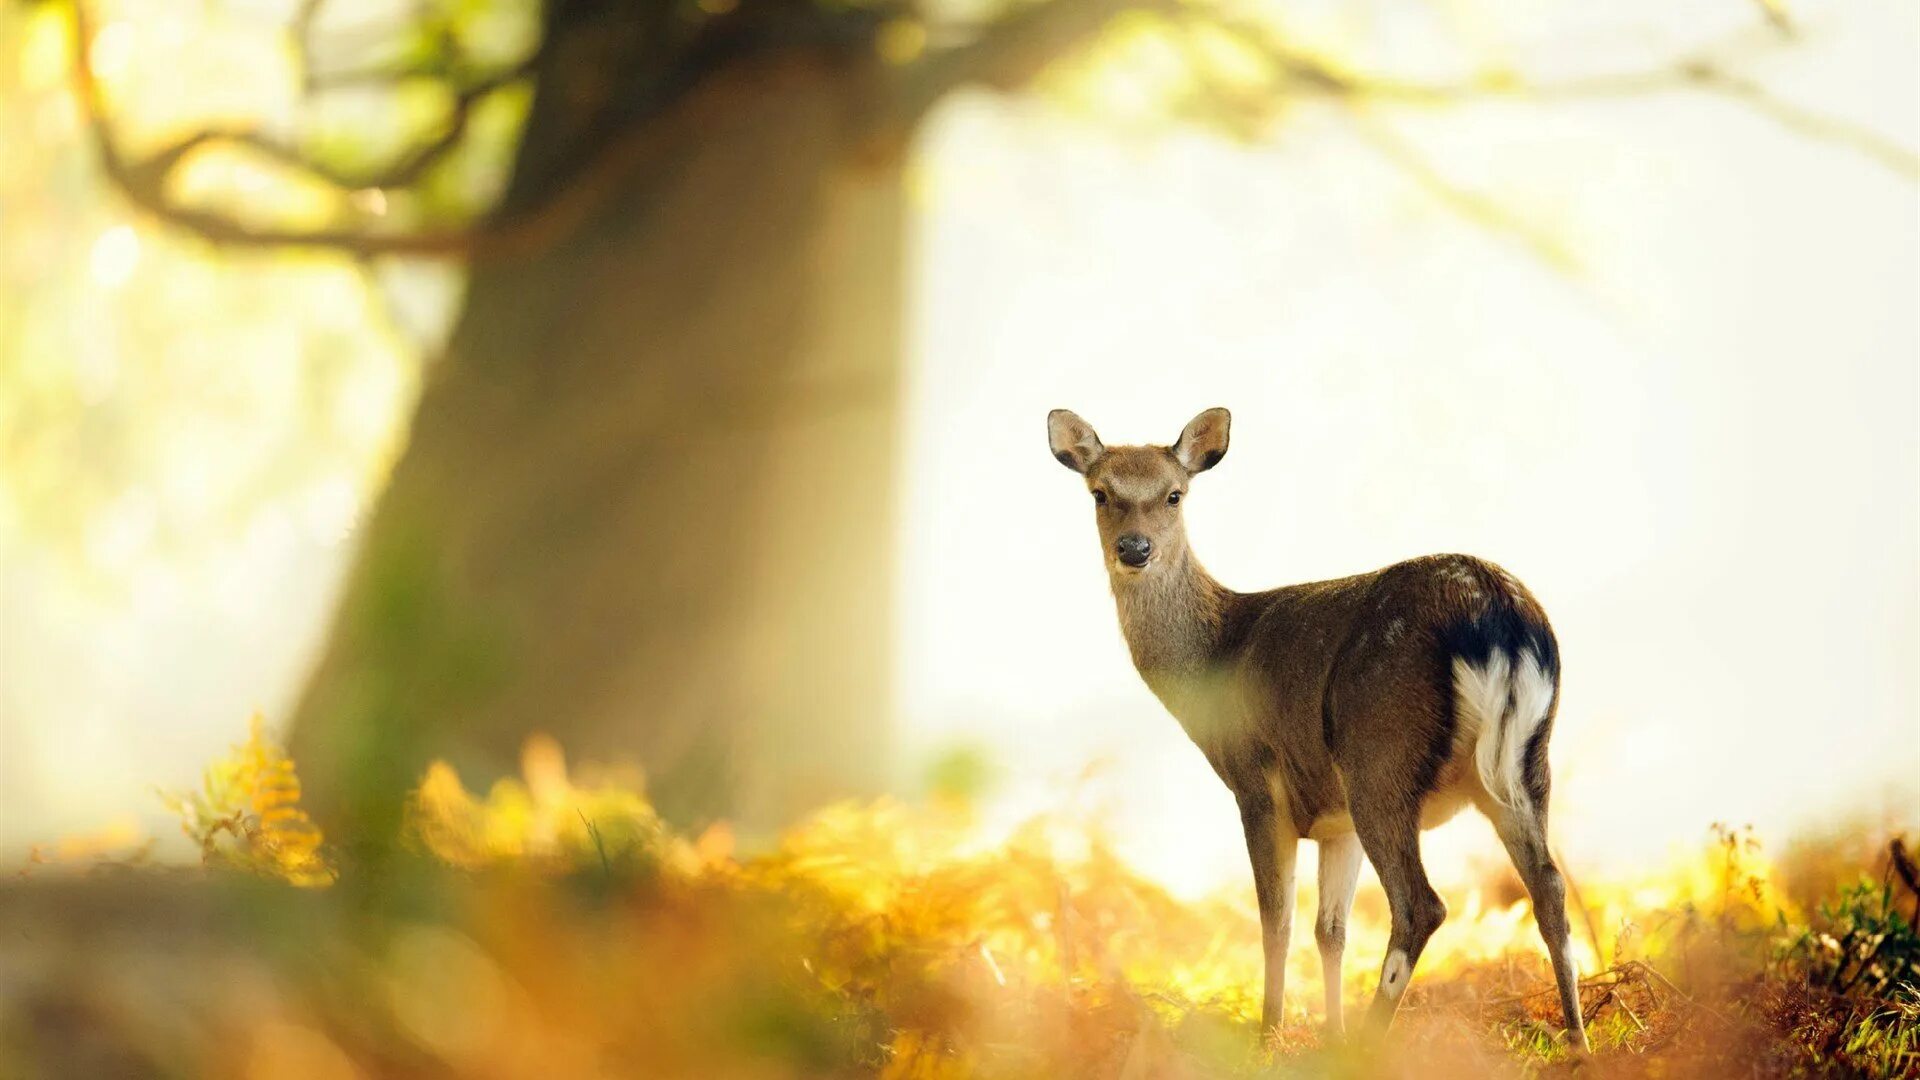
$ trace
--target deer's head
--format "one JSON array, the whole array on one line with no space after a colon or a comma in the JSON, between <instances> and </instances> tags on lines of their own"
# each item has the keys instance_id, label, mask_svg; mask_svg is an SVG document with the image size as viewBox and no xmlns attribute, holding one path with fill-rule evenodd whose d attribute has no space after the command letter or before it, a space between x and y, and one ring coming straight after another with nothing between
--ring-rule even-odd
<instances>
[{"instance_id":1,"label":"deer's head","mask_svg":"<svg viewBox=\"0 0 1920 1080\"><path fill-rule=\"evenodd\" d=\"M1108 570L1117 586L1163 567L1182 563L1188 552L1182 509L1191 478L1220 462L1228 447L1230 415L1225 408L1212 408L1195 417L1171 446L1141 445L1105 447L1092 426L1071 411L1056 408L1048 416L1049 447L1055 459L1084 477L1095 504L1096 520Z\"/></svg>"}]
</instances>

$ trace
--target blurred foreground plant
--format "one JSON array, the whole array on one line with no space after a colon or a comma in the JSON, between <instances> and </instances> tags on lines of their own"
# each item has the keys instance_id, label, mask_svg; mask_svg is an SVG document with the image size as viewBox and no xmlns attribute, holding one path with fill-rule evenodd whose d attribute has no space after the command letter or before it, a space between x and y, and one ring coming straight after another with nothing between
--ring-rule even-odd
<instances>
[{"instance_id":1,"label":"blurred foreground plant","mask_svg":"<svg viewBox=\"0 0 1920 1080\"><path fill-rule=\"evenodd\" d=\"M666 826L644 794L637 775L591 775L579 786L570 778L560 746L549 737L537 735L528 740L523 754L523 779L502 778L480 799L467 790L451 765L434 761L408 804L407 831L431 856L450 866L466 869L516 865L566 872L596 868L602 873L630 875L663 870L690 873L698 860L693 847Z\"/></svg>"},{"instance_id":2,"label":"blurred foreground plant","mask_svg":"<svg viewBox=\"0 0 1920 1080\"><path fill-rule=\"evenodd\" d=\"M199 791L161 792L162 801L181 818L183 832L199 846L206 864L236 868L282 878L296 885L309 887L330 884L337 874L322 853L323 834L300 806L301 787L293 762L265 734L263 718L256 714L250 721L248 739L208 767Z\"/></svg>"},{"instance_id":3,"label":"blurred foreground plant","mask_svg":"<svg viewBox=\"0 0 1920 1080\"><path fill-rule=\"evenodd\" d=\"M191 1010L178 1005L182 951L148 928L74 936L114 961L60 972L46 993L158 1075L284 1078L330 1075L778 1077L821 1076L1187 1077L1268 1075L1277 1066L1318 1076L1532 1076L1576 1067L1561 1042L1551 983L1526 907L1493 882L1447 897L1455 913L1433 941L1384 1059L1325 1044L1298 991L1278 1032L1257 1029L1258 926L1245 895L1181 900L1123 864L1092 825L1046 814L1004 836L984 835L966 800L844 802L816 810L760 852L738 855L724 825L688 840L660 821L636 775L568 769L557 743L539 737L527 744L521 776L472 793L449 765L434 764L407 803L405 885L429 900L367 911L349 889L291 891L261 877L311 885L355 879L355 863L329 868L319 833L298 809L298 778L255 720L248 741L210 768L202 791L169 799L216 872L195 878L246 884L217 905L211 955L185 954L201 977ZM1583 1069L1598 1076L1913 1075L1920 1070L1920 987L1914 986L1913 926L1892 886L1844 891L1809 921L1776 884L1780 874L1749 830L1721 829L1701 852L1628 880L1579 882L1590 971L1581 995L1599 1057ZM31 1039L50 1007L0 993L0 1075L77 1075L72 1039ZM1387 934L1385 907L1365 889L1349 934L1356 955L1380 956ZM1317 986L1315 950L1296 949L1292 986ZM1374 971L1351 964L1350 998L1368 994ZM102 887L140 886L137 868Z\"/></svg>"}]
</instances>

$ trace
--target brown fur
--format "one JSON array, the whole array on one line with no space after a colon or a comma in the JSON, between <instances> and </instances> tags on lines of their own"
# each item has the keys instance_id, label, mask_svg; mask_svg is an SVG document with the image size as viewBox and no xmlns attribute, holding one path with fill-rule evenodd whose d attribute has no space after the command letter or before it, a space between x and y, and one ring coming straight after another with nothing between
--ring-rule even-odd
<instances>
[{"instance_id":1,"label":"brown fur","mask_svg":"<svg viewBox=\"0 0 1920 1080\"><path fill-rule=\"evenodd\" d=\"M1547 783L1545 745L1552 705L1524 757L1531 812L1520 813L1491 797L1474 769L1472 734L1457 715L1454 663L1490 634L1519 634L1550 670L1557 704L1557 652L1543 609L1519 582L1492 563L1464 555L1433 555L1350 577L1243 594L1227 588L1207 574L1187 545L1181 505L1192 477L1217 463L1226 453L1229 417L1219 408L1198 415L1172 446L1105 446L1085 421L1061 409L1049 415L1049 448L1095 492L1100 539L1125 639L1141 677L1177 719L1240 803L1267 945L1266 1023L1278 1022L1292 912L1294 850L1302 837L1321 844L1322 906L1315 930L1328 971L1329 1024L1339 1027L1338 972L1357 856L1351 849L1355 836L1381 876L1395 917L1389 956L1405 954L1404 971L1387 964L1373 1014L1379 1028L1389 1021L1421 950L1446 913L1419 860L1418 831L1444 820L1470 800L1491 816L1531 891L1555 963L1573 1039L1584 1048L1566 943L1563 889L1544 840ZM1129 566L1120 555L1122 539L1152 548L1144 567Z\"/></svg>"}]
</instances>

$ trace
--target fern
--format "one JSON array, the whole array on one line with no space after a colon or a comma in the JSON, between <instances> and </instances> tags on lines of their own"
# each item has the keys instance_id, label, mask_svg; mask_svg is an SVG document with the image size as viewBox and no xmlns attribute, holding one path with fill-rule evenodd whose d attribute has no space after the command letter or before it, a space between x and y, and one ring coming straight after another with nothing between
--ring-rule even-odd
<instances>
[{"instance_id":1,"label":"fern","mask_svg":"<svg viewBox=\"0 0 1920 1080\"><path fill-rule=\"evenodd\" d=\"M206 865L234 867L308 887L329 885L337 875L323 852L324 835L300 805L301 787L293 761L266 736L264 721L258 714L251 718L248 739L206 769L200 791L161 792L162 801L181 818L183 832L199 846Z\"/></svg>"}]
</instances>

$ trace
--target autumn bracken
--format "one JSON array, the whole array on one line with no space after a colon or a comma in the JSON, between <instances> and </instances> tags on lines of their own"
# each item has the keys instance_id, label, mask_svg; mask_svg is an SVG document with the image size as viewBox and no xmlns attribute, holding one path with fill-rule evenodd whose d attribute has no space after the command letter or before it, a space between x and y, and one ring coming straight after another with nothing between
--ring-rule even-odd
<instances>
[{"instance_id":1,"label":"autumn bracken","mask_svg":"<svg viewBox=\"0 0 1920 1080\"><path fill-rule=\"evenodd\" d=\"M413 907L344 923L330 914L354 889L246 891L254 922L204 962L224 980L184 1035L155 1039L164 965L129 962L88 993L137 1004L96 1025L161 1074L264 1077L349 1076L970 1076L1541 1075L1579 1068L1600 1076L1911 1075L1919 1068L1910 901L1890 885L1847 889L1806 917L1751 830L1721 828L1696 856L1629 881L1580 881L1584 1006L1596 1053L1579 1066L1559 1032L1553 984L1524 903L1492 902L1497 882L1448 897L1454 915L1436 937L1391 1043L1373 1053L1325 1042L1297 999L1277 1031L1258 1032L1259 925L1246 896L1181 900L1123 864L1091 825L1046 815L1003 837L985 836L966 800L845 802L821 808L754 852L741 854L724 824L688 839L658 817L635 774L569 768L552 740L529 741L521 773L476 796L448 764L433 764L409 800L403 849L411 854ZM352 881L355 865L335 858L299 805L296 770L255 720L247 741L209 768L201 791L167 797L215 880L267 878L309 887ZM1 1001L0 1063L57 1075L64 1044L30 1040ZM1387 939L1384 907L1364 890L1351 933L1359 955L1379 955ZM1293 975L1315 980L1317 959L1304 949ZM1371 972L1354 970L1347 989L1358 1000Z\"/></svg>"}]
</instances>

